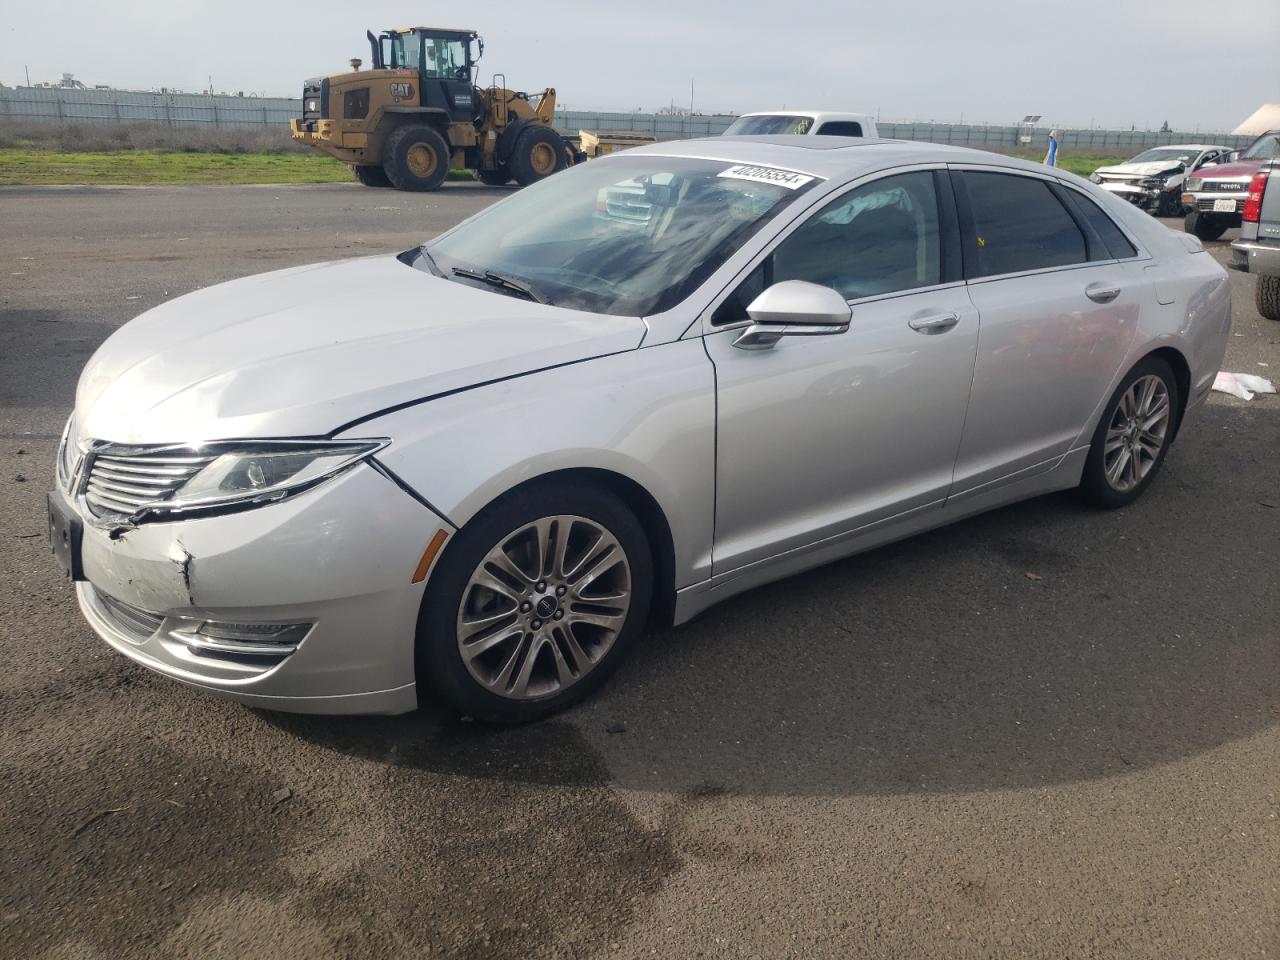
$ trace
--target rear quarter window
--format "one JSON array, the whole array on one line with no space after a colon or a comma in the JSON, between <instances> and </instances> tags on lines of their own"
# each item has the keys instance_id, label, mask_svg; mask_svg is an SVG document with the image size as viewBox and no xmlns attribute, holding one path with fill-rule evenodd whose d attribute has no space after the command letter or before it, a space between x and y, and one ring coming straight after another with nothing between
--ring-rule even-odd
<instances>
[{"instance_id":1,"label":"rear quarter window","mask_svg":"<svg viewBox=\"0 0 1280 960\"><path fill-rule=\"evenodd\" d=\"M859 122L851 121L830 121L822 124L815 133L819 135L854 137L860 137L864 136L862 126Z\"/></svg>"},{"instance_id":2,"label":"rear quarter window","mask_svg":"<svg viewBox=\"0 0 1280 960\"><path fill-rule=\"evenodd\" d=\"M1137 250L1111 218L1091 199L1073 190L1064 189L1064 193L1080 214L1092 227L1104 244L1112 259L1127 259L1137 255Z\"/></svg>"}]
</instances>

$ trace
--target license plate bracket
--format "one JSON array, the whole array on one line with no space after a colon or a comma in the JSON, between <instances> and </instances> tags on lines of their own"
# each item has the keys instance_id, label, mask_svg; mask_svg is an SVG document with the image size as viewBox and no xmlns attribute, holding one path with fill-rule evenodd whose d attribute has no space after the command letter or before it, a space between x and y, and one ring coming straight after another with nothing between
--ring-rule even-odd
<instances>
[{"instance_id":1,"label":"license plate bracket","mask_svg":"<svg viewBox=\"0 0 1280 960\"><path fill-rule=\"evenodd\" d=\"M47 497L48 513L48 530L51 552L62 571L72 582L85 580L81 559L83 536L83 523L56 493L50 492Z\"/></svg>"}]
</instances>

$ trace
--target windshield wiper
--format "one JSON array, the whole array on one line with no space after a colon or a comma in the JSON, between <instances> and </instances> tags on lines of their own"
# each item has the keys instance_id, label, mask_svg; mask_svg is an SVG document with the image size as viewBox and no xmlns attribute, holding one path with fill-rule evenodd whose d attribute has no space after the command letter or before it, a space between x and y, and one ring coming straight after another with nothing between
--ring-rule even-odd
<instances>
[{"instance_id":1,"label":"windshield wiper","mask_svg":"<svg viewBox=\"0 0 1280 960\"><path fill-rule=\"evenodd\" d=\"M545 304L549 302L545 296L532 285L518 279L489 270L482 271L464 267L456 266L452 268L452 275L476 281L536 303Z\"/></svg>"}]
</instances>

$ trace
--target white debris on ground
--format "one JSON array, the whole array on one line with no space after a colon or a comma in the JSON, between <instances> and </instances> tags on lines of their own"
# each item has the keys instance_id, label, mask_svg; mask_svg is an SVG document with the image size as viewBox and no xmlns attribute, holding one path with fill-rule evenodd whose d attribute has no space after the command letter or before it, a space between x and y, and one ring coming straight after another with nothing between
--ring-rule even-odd
<instances>
[{"instance_id":1,"label":"white debris on ground","mask_svg":"<svg viewBox=\"0 0 1280 960\"><path fill-rule=\"evenodd\" d=\"M1239 373L1232 373L1223 371L1218 373L1212 386L1213 390L1230 394L1246 401L1252 400L1256 393L1276 393L1276 389L1270 380L1256 375Z\"/></svg>"}]
</instances>

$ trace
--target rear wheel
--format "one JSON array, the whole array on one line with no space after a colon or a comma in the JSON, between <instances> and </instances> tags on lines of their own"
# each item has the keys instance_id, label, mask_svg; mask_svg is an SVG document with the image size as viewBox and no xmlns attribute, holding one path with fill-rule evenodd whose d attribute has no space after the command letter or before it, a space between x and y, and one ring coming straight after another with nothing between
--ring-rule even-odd
<instances>
[{"instance_id":1,"label":"rear wheel","mask_svg":"<svg viewBox=\"0 0 1280 960\"><path fill-rule=\"evenodd\" d=\"M504 165L491 170L477 170L476 173L479 180L483 183L490 186L501 186L509 183L512 178L510 169Z\"/></svg>"},{"instance_id":2,"label":"rear wheel","mask_svg":"<svg viewBox=\"0 0 1280 960\"><path fill-rule=\"evenodd\" d=\"M524 187L537 182L564 168L567 163L563 140L555 130L540 124L528 126L520 133L510 160L510 166L517 182Z\"/></svg>"},{"instance_id":3,"label":"rear wheel","mask_svg":"<svg viewBox=\"0 0 1280 960\"><path fill-rule=\"evenodd\" d=\"M1259 312L1263 317L1275 321L1280 321L1280 276L1259 276L1257 281L1256 298L1256 305Z\"/></svg>"},{"instance_id":4,"label":"rear wheel","mask_svg":"<svg viewBox=\"0 0 1280 960\"><path fill-rule=\"evenodd\" d=\"M652 592L652 561L644 529L626 505L607 492L583 485L550 484L518 492L493 504L457 533L428 584L420 610L417 639L417 677L424 696L428 687L450 707L466 715L493 722L530 722L569 706L599 687L622 659L643 628Z\"/></svg>"},{"instance_id":5,"label":"rear wheel","mask_svg":"<svg viewBox=\"0 0 1280 960\"><path fill-rule=\"evenodd\" d=\"M385 144L383 169L390 182L400 190L429 191L437 189L447 176L450 160L450 151L443 137L435 130L426 126L410 125L397 128L388 137Z\"/></svg>"},{"instance_id":6,"label":"rear wheel","mask_svg":"<svg viewBox=\"0 0 1280 960\"><path fill-rule=\"evenodd\" d=\"M356 180L363 185L370 187L392 187L391 182L382 167L371 165L352 165L353 173Z\"/></svg>"},{"instance_id":7,"label":"rear wheel","mask_svg":"<svg viewBox=\"0 0 1280 960\"><path fill-rule=\"evenodd\" d=\"M1203 241L1213 241L1219 239L1229 226L1222 220L1194 210L1185 218L1184 225L1185 232L1193 234Z\"/></svg>"},{"instance_id":8,"label":"rear wheel","mask_svg":"<svg viewBox=\"0 0 1280 960\"><path fill-rule=\"evenodd\" d=\"M1148 357L1137 365L1119 385L1105 411L1095 432L1082 477L1081 490L1088 499L1099 506L1110 508L1125 506L1137 499L1153 480L1163 461L1174 436L1180 404L1177 381L1169 365L1159 357Z\"/></svg>"}]
</instances>

